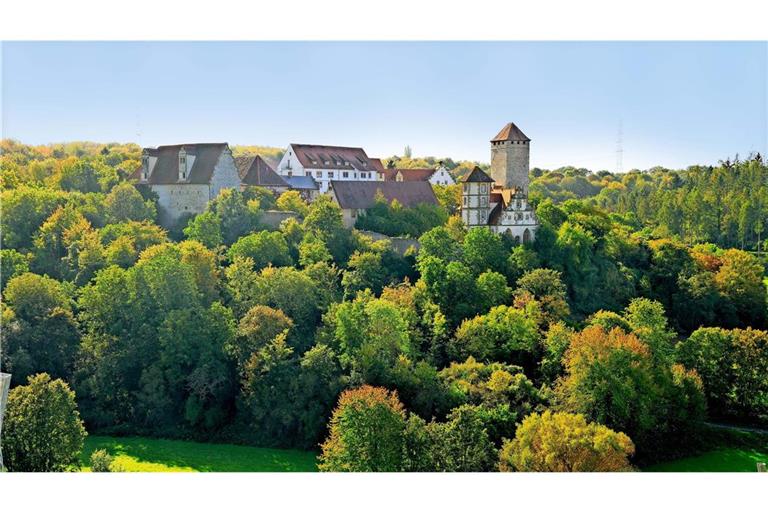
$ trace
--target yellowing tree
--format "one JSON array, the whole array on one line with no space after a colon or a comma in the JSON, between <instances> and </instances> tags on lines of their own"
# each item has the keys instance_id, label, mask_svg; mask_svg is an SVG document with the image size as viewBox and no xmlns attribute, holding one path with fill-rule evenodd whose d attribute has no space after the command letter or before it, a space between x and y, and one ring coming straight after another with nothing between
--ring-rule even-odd
<instances>
[{"instance_id":1,"label":"yellowing tree","mask_svg":"<svg viewBox=\"0 0 768 512\"><path fill-rule=\"evenodd\" d=\"M322 471L380 471L385 472L400 471L404 468L405 438L405 413L396 392L389 392L384 388L365 386L343 392L329 424L329 436L323 444L318 467Z\"/></svg>"},{"instance_id":2,"label":"yellowing tree","mask_svg":"<svg viewBox=\"0 0 768 512\"><path fill-rule=\"evenodd\" d=\"M500 453L499 470L504 471L559 472L604 472L631 471L632 467L628 459L634 452L634 445L627 435L612 430L600 424L587 422L583 415L546 411L540 415L536 413L529 415L518 428L514 440L505 443Z\"/></svg>"}]
</instances>

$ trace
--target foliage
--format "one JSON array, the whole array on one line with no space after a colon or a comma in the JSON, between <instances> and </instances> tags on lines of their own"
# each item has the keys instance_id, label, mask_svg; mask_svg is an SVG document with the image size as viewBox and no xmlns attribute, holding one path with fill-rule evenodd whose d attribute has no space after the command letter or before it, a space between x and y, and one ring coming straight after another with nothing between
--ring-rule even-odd
<instances>
[{"instance_id":1,"label":"foliage","mask_svg":"<svg viewBox=\"0 0 768 512\"><path fill-rule=\"evenodd\" d=\"M749 421L768 422L768 381L765 377L768 372L768 332L751 329L743 330L739 329L729 330L718 328L702 328L697 330L687 339L676 346L676 359L685 366L696 370L703 382L709 410L715 417L727 417Z\"/></svg>"},{"instance_id":2,"label":"foliage","mask_svg":"<svg viewBox=\"0 0 768 512\"><path fill-rule=\"evenodd\" d=\"M114 461L114 459L105 449L99 449L92 452L89 458L90 467L92 472L111 472Z\"/></svg>"},{"instance_id":3,"label":"foliage","mask_svg":"<svg viewBox=\"0 0 768 512\"><path fill-rule=\"evenodd\" d=\"M517 430L515 438L505 444L500 454L499 468L503 471L528 471L581 472L630 471L632 467L627 459L634 453L634 446L629 437L599 424L587 422L583 415L546 411L540 415L535 413L525 418Z\"/></svg>"},{"instance_id":4,"label":"foliage","mask_svg":"<svg viewBox=\"0 0 768 512\"><path fill-rule=\"evenodd\" d=\"M389 392L385 389L368 386L363 386L357 389L347 390L341 394L338 405L331 418L329 436L323 444L318 466L321 471L401 471L404 466L405 413L396 393Z\"/></svg>"},{"instance_id":5,"label":"foliage","mask_svg":"<svg viewBox=\"0 0 768 512\"><path fill-rule=\"evenodd\" d=\"M41 472L64 471L78 468L80 463L80 453L87 434L80 419L75 400L75 395L64 381L57 379L52 381L46 373L29 377L27 385L18 386L9 392L2 434L4 463L10 472Z\"/></svg>"}]
</instances>

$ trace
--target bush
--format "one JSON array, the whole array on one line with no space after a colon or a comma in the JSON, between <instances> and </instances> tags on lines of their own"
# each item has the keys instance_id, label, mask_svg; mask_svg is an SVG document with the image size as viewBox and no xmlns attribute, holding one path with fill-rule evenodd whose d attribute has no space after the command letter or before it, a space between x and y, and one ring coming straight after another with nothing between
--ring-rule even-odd
<instances>
[{"instance_id":1,"label":"bush","mask_svg":"<svg viewBox=\"0 0 768 512\"><path fill-rule=\"evenodd\" d=\"M114 459L105 449L101 449L93 451L90 457L90 465L92 472L111 472Z\"/></svg>"},{"instance_id":2,"label":"bush","mask_svg":"<svg viewBox=\"0 0 768 512\"><path fill-rule=\"evenodd\" d=\"M2 438L4 461L9 471L22 472L44 472L65 471L79 468L79 459L86 433L75 404L75 394L64 381L58 379L51 381L49 374L44 373L29 377L27 386L17 386L9 394Z\"/></svg>"}]
</instances>

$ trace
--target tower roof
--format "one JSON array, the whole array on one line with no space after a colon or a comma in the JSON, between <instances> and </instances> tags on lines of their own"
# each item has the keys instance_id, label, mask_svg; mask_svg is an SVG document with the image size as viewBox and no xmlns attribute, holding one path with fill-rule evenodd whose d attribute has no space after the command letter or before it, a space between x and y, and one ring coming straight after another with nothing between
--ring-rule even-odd
<instances>
[{"instance_id":1,"label":"tower roof","mask_svg":"<svg viewBox=\"0 0 768 512\"><path fill-rule=\"evenodd\" d=\"M490 142L516 141L531 141L514 123L510 122L505 125L502 129Z\"/></svg>"},{"instance_id":2,"label":"tower roof","mask_svg":"<svg viewBox=\"0 0 768 512\"><path fill-rule=\"evenodd\" d=\"M483 171L477 166L476 165L472 171L469 174L463 178L462 182L485 182L492 183L495 181L490 177Z\"/></svg>"}]
</instances>

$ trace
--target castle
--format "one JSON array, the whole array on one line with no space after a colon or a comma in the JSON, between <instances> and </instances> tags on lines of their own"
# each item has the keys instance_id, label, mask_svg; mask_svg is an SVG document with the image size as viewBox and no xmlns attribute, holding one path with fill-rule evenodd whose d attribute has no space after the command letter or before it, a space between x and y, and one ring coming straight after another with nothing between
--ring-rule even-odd
<instances>
[{"instance_id":1,"label":"castle","mask_svg":"<svg viewBox=\"0 0 768 512\"><path fill-rule=\"evenodd\" d=\"M510 236L519 243L533 242L538 224L535 213L528 201L530 139L513 123L508 123L491 141L491 177L477 166L462 181L462 204L461 211L462 219L467 228L488 227L493 232Z\"/></svg>"}]
</instances>

